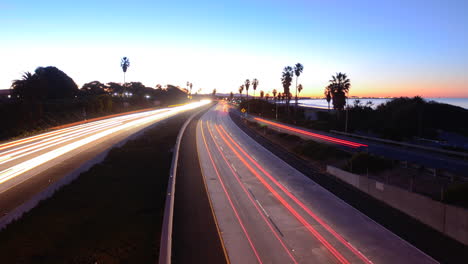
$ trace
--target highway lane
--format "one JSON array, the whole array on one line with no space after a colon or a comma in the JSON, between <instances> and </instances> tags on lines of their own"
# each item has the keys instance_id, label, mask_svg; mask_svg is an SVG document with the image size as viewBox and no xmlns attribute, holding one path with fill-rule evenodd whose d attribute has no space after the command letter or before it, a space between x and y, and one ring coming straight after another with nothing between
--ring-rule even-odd
<instances>
[{"instance_id":1,"label":"highway lane","mask_svg":"<svg viewBox=\"0 0 468 264\"><path fill-rule=\"evenodd\" d=\"M255 121L265 124L273 128L308 139L336 145L341 148L367 151L374 154L396 160L406 161L422 165L428 168L442 169L453 172L463 176L468 177L468 162L464 160L456 158L452 158L443 154L434 152L403 147L393 146L373 141L353 138L340 135L332 134L321 131L316 131L274 121L268 120L263 118L253 117Z\"/></svg>"},{"instance_id":2,"label":"highway lane","mask_svg":"<svg viewBox=\"0 0 468 264\"><path fill-rule=\"evenodd\" d=\"M200 118L197 129L197 148L201 166L216 217L229 258L232 263L437 263L431 258L371 220L324 189L268 151L250 138L233 123L223 105L219 104Z\"/></svg>"},{"instance_id":3,"label":"highway lane","mask_svg":"<svg viewBox=\"0 0 468 264\"><path fill-rule=\"evenodd\" d=\"M152 124L191 109L205 105L209 101L202 101L180 106L130 114L92 122L53 131L22 139L4 143L0 145L0 213L3 215L26 200L37 191L31 185L26 193L20 187L23 183L32 182L37 175L56 174L52 168L65 164L67 168L61 170L69 173L73 165L66 161L75 160L82 155L87 156L81 158L80 162L93 158L93 155L97 154L110 146ZM14 204L5 201L16 195Z\"/></svg>"}]
</instances>

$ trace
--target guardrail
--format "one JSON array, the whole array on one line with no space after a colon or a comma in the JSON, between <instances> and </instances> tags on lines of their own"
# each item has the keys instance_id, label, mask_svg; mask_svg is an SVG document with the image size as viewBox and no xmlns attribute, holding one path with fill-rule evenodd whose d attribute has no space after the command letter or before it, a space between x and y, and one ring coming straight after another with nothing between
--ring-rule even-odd
<instances>
[{"instance_id":1,"label":"guardrail","mask_svg":"<svg viewBox=\"0 0 468 264\"><path fill-rule=\"evenodd\" d=\"M376 141L384 143L403 146L412 148L421 149L446 154L463 157L463 159L467 159L468 157L468 153L453 151L440 149L432 147L422 146L414 144L407 143L390 140L364 136L333 130L330 131L330 132L343 135L360 138L368 140Z\"/></svg>"},{"instance_id":2,"label":"guardrail","mask_svg":"<svg viewBox=\"0 0 468 264\"><path fill-rule=\"evenodd\" d=\"M161 235L161 240L159 254L159 264L171 264L172 244L172 235L173 223L174 205L175 189L176 177L178 164L178 160L180 145L181 141L186 128L193 118L205 109L201 109L190 116L183 125L177 137L171 164L170 173L168 183L163 220Z\"/></svg>"}]
</instances>

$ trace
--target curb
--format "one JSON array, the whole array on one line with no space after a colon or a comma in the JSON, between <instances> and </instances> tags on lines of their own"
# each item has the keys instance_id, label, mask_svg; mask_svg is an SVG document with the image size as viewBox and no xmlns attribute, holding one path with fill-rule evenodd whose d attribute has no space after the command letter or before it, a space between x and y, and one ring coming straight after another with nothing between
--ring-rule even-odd
<instances>
[{"instance_id":1,"label":"curb","mask_svg":"<svg viewBox=\"0 0 468 264\"><path fill-rule=\"evenodd\" d=\"M175 187L177 171L178 163L178 159L181 141L186 128L195 116L196 116L206 109L201 109L190 116L183 125L177 137L175 146L174 147L174 153L172 159L168 183L168 187L166 197L163 220L162 228L161 233L161 240L159 252L159 257L158 264L171 264L172 248L172 233L173 225L174 207Z\"/></svg>"}]
</instances>

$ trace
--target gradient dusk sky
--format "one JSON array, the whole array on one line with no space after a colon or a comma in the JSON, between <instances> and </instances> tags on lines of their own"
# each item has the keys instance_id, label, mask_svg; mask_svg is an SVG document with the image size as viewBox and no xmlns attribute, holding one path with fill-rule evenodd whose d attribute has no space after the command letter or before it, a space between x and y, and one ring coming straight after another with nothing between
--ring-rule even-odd
<instances>
[{"instance_id":1,"label":"gradient dusk sky","mask_svg":"<svg viewBox=\"0 0 468 264\"><path fill-rule=\"evenodd\" d=\"M259 78L260 84L257 91L270 92L275 88L282 91L280 79L283 67L299 62L304 65L304 73L298 78L304 87L303 96L320 96L332 74L339 72L347 73L352 83L350 96L408 96L421 95L425 97L468 97L468 0L382 1L293 0L287 1L266 0L214 1L140 1L97 1L1 0L0 5L0 46L2 61L0 65L0 89L9 88L12 80L21 78L23 72L32 71L39 66L56 66L73 78L78 85L95 80L103 82L123 82L123 74L119 64L121 57L128 56L131 62L126 81L140 81L151 88L158 84L173 84L185 87L186 81L192 81L195 90L203 87L203 92L210 92L214 87L220 92L236 92L245 79Z\"/></svg>"}]
</instances>

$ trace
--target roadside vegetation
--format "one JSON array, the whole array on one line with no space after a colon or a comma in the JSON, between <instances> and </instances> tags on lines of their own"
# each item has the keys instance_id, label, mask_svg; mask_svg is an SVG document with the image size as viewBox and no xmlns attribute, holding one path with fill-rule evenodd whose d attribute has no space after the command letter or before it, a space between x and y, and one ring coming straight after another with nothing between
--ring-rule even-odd
<instances>
[{"instance_id":1,"label":"roadside vegetation","mask_svg":"<svg viewBox=\"0 0 468 264\"><path fill-rule=\"evenodd\" d=\"M157 263L157 258L165 197L173 147L179 130L189 113L185 113L157 125L135 140L129 141L123 146L111 150L103 162L92 167L89 171L82 173L78 179L58 191L50 198L42 202L18 221L11 224L0 233L0 254L4 263Z\"/></svg>"},{"instance_id":2,"label":"roadside vegetation","mask_svg":"<svg viewBox=\"0 0 468 264\"><path fill-rule=\"evenodd\" d=\"M298 107L299 94L303 89L302 85L297 82L305 67L298 62L294 67L288 66L284 67L281 77L282 92L275 89L271 91L260 91L260 97L249 98L249 88L251 84L248 78L239 88L239 96L236 100L232 91L229 97L230 101L238 104L239 110L244 109L249 113L309 128L326 131L334 130L400 141L411 141L416 139L433 140L442 140L441 133L448 132L468 137L468 120L468 109L432 101L427 101L418 96L412 98L406 97L395 98L381 105L374 107L371 102L363 102L356 100L353 105L348 105L347 101L351 88L351 81L346 73L337 73L331 76L329 83L324 89L324 97L328 103L328 110L315 111L313 119L306 112L308 108ZM291 87L295 76L295 104L293 108L289 105L292 98ZM254 95L259 83L257 79L253 80ZM456 146L445 146L446 149L465 150ZM245 89L247 96L242 96Z\"/></svg>"},{"instance_id":3,"label":"roadside vegetation","mask_svg":"<svg viewBox=\"0 0 468 264\"><path fill-rule=\"evenodd\" d=\"M468 110L460 107L425 100L420 97L399 97L391 100L384 104L374 107L369 103L364 104L358 101L347 109L348 113L348 132L400 141L411 141L418 138L441 140L440 135L444 132L449 132L468 137L468 125ZM240 101L238 109L249 108L249 113L276 120L276 112L279 121L317 130L328 131L332 130L345 131L346 117L346 110L324 111L317 111L315 120L307 119L304 108L299 108L293 116L288 117L286 106L282 98L275 100L257 99ZM460 148L447 146L446 149L460 151L464 150Z\"/></svg>"},{"instance_id":4,"label":"roadside vegetation","mask_svg":"<svg viewBox=\"0 0 468 264\"><path fill-rule=\"evenodd\" d=\"M324 173L326 172L326 166L331 165L340 168L349 172L370 177L376 180L424 195L443 202L468 207L468 185L456 175L451 176L451 178L434 178L431 171L421 166L410 166L406 163L401 163L395 160L390 159L370 154L364 150L357 151L345 150L339 147L317 141L305 140L295 135L279 132L262 124L244 119L245 124L251 129L271 142L292 153L304 160L312 167Z\"/></svg>"},{"instance_id":5,"label":"roadside vegetation","mask_svg":"<svg viewBox=\"0 0 468 264\"><path fill-rule=\"evenodd\" d=\"M106 84L96 81L86 83L79 89L75 82L67 74L55 67L38 67L34 73L26 72L20 79L12 81L10 98L4 98L0 100L0 113L2 113L2 121L0 125L0 141L20 136L24 136L56 126L60 125L113 114L148 108L161 107L185 102L193 96L189 93L192 89L192 84L186 88L182 88L170 85L164 87L158 84L154 87L147 87L140 82L110 82ZM130 66L129 58L124 57L121 65L125 75Z\"/></svg>"}]
</instances>

